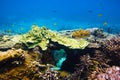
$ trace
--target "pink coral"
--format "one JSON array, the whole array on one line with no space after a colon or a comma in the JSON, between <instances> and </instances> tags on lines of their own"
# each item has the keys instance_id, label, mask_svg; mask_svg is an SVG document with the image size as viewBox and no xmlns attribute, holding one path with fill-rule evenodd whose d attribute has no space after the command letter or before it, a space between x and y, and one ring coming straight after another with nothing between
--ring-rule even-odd
<instances>
[{"instance_id":1,"label":"pink coral","mask_svg":"<svg viewBox=\"0 0 120 80\"><path fill-rule=\"evenodd\" d=\"M97 79L100 80L120 80L120 67L114 66L113 67L107 68L105 72L106 73L101 73L97 75Z\"/></svg>"}]
</instances>

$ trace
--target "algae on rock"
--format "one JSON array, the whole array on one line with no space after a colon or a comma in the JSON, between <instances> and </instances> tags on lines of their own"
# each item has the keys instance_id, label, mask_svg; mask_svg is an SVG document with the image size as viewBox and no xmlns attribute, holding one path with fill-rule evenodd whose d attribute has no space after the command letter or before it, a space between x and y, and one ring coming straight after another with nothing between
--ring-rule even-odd
<instances>
[{"instance_id":1,"label":"algae on rock","mask_svg":"<svg viewBox=\"0 0 120 80\"><path fill-rule=\"evenodd\" d=\"M32 30L31 30L27 33L25 34L21 36L23 36L20 40L21 42L25 44L28 48L34 48L35 46L39 46L43 49L41 50L46 50L50 40L54 42L59 42L57 43L68 47L72 49L84 49L88 44L88 42L82 39L78 41L78 40L70 38L69 38L62 36L61 36L57 33L47 29L45 27L41 27L41 28L36 25L34 25L32 26Z\"/></svg>"}]
</instances>

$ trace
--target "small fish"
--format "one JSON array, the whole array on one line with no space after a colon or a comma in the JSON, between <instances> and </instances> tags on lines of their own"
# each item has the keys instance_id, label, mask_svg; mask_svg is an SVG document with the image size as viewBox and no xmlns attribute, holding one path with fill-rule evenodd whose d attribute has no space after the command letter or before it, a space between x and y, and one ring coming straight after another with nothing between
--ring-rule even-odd
<instances>
[{"instance_id":1,"label":"small fish","mask_svg":"<svg viewBox=\"0 0 120 80\"><path fill-rule=\"evenodd\" d=\"M55 26L57 26L57 23L55 22L52 24Z\"/></svg>"},{"instance_id":2,"label":"small fish","mask_svg":"<svg viewBox=\"0 0 120 80\"><path fill-rule=\"evenodd\" d=\"M23 30L25 29L22 27L20 27L21 32Z\"/></svg>"},{"instance_id":3,"label":"small fish","mask_svg":"<svg viewBox=\"0 0 120 80\"><path fill-rule=\"evenodd\" d=\"M93 11L92 10L88 10L88 13L93 13Z\"/></svg>"},{"instance_id":4,"label":"small fish","mask_svg":"<svg viewBox=\"0 0 120 80\"><path fill-rule=\"evenodd\" d=\"M14 24L9 25L12 27L14 27Z\"/></svg>"},{"instance_id":5,"label":"small fish","mask_svg":"<svg viewBox=\"0 0 120 80\"><path fill-rule=\"evenodd\" d=\"M12 31L13 30L9 29L5 32L11 33Z\"/></svg>"},{"instance_id":6,"label":"small fish","mask_svg":"<svg viewBox=\"0 0 120 80\"><path fill-rule=\"evenodd\" d=\"M107 26L108 24L109 23L105 22L104 21L103 26Z\"/></svg>"},{"instance_id":7,"label":"small fish","mask_svg":"<svg viewBox=\"0 0 120 80\"><path fill-rule=\"evenodd\" d=\"M104 3L100 2L99 5L102 6L103 4Z\"/></svg>"},{"instance_id":8,"label":"small fish","mask_svg":"<svg viewBox=\"0 0 120 80\"><path fill-rule=\"evenodd\" d=\"M102 17L104 15L102 14L98 14L98 17Z\"/></svg>"},{"instance_id":9,"label":"small fish","mask_svg":"<svg viewBox=\"0 0 120 80\"><path fill-rule=\"evenodd\" d=\"M56 10L52 10L53 13L56 13Z\"/></svg>"}]
</instances>

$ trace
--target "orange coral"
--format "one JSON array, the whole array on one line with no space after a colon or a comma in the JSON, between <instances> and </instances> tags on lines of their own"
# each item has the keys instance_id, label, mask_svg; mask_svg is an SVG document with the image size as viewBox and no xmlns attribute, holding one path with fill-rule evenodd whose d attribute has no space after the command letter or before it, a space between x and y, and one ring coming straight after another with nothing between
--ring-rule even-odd
<instances>
[{"instance_id":1,"label":"orange coral","mask_svg":"<svg viewBox=\"0 0 120 80\"><path fill-rule=\"evenodd\" d=\"M77 30L73 32L72 33L72 37L75 38L81 38L85 37L90 36L90 31L84 30Z\"/></svg>"}]
</instances>

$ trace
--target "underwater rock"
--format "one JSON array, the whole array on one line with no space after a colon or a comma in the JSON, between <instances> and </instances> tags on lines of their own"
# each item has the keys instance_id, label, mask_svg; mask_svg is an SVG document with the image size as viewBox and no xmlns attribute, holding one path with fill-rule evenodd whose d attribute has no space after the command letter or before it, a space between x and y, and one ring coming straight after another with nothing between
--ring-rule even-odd
<instances>
[{"instance_id":1,"label":"underwater rock","mask_svg":"<svg viewBox=\"0 0 120 80\"><path fill-rule=\"evenodd\" d=\"M28 48L34 48L35 46L39 46L43 49L41 50L46 50L48 46L49 42L50 41L57 42L59 44L66 46L70 48L74 49L78 48L76 49L83 49L89 44L86 40L82 39L78 40L70 38L69 38L62 36L61 36L57 33L47 29L44 27L41 28L36 25L33 25L32 28L32 30L31 30L27 33L23 35L22 34L22 39L20 39L21 42L25 44Z\"/></svg>"}]
</instances>

